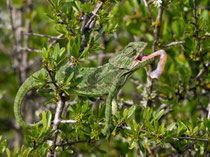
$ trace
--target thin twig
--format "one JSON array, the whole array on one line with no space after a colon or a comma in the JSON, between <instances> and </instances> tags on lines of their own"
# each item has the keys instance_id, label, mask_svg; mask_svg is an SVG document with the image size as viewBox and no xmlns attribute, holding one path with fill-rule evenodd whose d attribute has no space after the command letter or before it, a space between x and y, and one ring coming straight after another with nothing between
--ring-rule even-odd
<instances>
[{"instance_id":1,"label":"thin twig","mask_svg":"<svg viewBox=\"0 0 210 157\"><path fill-rule=\"evenodd\" d=\"M172 42L164 46L166 47L170 47L184 44L186 42L184 41L179 41L175 42Z\"/></svg>"},{"instance_id":2,"label":"thin twig","mask_svg":"<svg viewBox=\"0 0 210 157\"><path fill-rule=\"evenodd\" d=\"M62 14L64 13L60 10L59 13L59 15L62 21L61 24L65 24L66 25L66 29L73 35L71 36L76 36L76 34L73 29L72 29L68 27L68 23L67 22Z\"/></svg>"},{"instance_id":3,"label":"thin twig","mask_svg":"<svg viewBox=\"0 0 210 157\"><path fill-rule=\"evenodd\" d=\"M41 53L42 51L43 50L33 49L26 47L19 47L18 46L19 50L23 51L32 52Z\"/></svg>"},{"instance_id":4,"label":"thin twig","mask_svg":"<svg viewBox=\"0 0 210 157\"><path fill-rule=\"evenodd\" d=\"M96 5L96 8L92 11L92 15L85 26L87 28L88 28L94 19L97 15L97 13L100 8L103 4L103 2L101 2L101 3Z\"/></svg>"},{"instance_id":5,"label":"thin twig","mask_svg":"<svg viewBox=\"0 0 210 157\"><path fill-rule=\"evenodd\" d=\"M52 132L39 143L33 146L31 149L29 154L41 145L48 140L50 140L53 134L58 132L58 130L53 130Z\"/></svg>"},{"instance_id":6,"label":"thin twig","mask_svg":"<svg viewBox=\"0 0 210 157\"><path fill-rule=\"evenodd\" d=\"M86 140L79 140L77 141L69 142L57 144L55 145L61 147L69 145L67 146L69 146L79 143L83 143L88 141Z\"/></svg>"},{"instance_id":7,"label":"thin twig","mask_svg":"<svg viewBox=\"0 0 210 157\"><path fill-rule=\"evenodd\" d=\"M162 2L158 12L158 17L157 15L156 22L154 32L153 31L154 36L153 47L152 48L153 52L154 52L158 43L159 39L159 35L162 18L163 10L163 3L165 2Z\"/></svg>"},{"instance_id":8,"label":"thin twig","mask_svg":"<svg viewBox=\"0 0 210 157\"><path fill-rule=\"evenodd\" d=\"M56 89L60 88L59 87L56 82L51 70L48 68L47 64L45 64L45 68L47 71L49 75L52 82Z\"/></svg>"},{"instance_id":9,"label":"thin twig","mask_svg":"<svg viewBox=\"0 0 210 157\"><path fill-rule=\"evenodd\" d=\"M14 24L13 18L12 14L13 16L12 12L12 8L10 4L10 0L7 0L7 5L9 12L10 24L12 29L13 39L14 45L17 46L16 34L16 30Z\"/></svg>"},{"instance_id":10,"label":"thin twig","mask_svg":"<svg viewBox=\"0 0 210 157\"><path fill-rule=\"evenodd\" d=\"M56 39L54 40L59 39L61 38L58 36L52 36L43 34L31 33L24 33L24 35L33 36L35 36L45 38Z\"/></svg>"},{"instance_id":11,"label":"thin twig","mask_svg":"<svg viewBox=\"0 0 210 157\"><path fill-rule=\"evenodd\" d=\"M54 41L50 44L50 47L52 47L57 41L58 40L64 36L64 34L59 34L61 35L58 35Z\"/></svg>"},{"instance_id":12,"label":"thin twig","mask_svg":"<svg viewBox=\"0 0 210 157\"><path fill-rule=\"evenodd\" d=\"M145 0L143 0L143 2L147 10L148 14L151 19L151 23L155 22L154 21L154 20L151 14L151 10L150 10L148 2Z\"/></svg>"}]
</instances>

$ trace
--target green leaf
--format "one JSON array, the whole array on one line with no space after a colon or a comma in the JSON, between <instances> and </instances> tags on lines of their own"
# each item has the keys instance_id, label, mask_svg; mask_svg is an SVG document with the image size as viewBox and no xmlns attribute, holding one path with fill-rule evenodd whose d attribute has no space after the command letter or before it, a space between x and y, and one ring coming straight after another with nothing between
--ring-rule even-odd
<instances>
[{"instance_id":1,"label":"green leaf","mask_svg":"<svg viewBox=\"0 0 210 157\"><path fill-rule=\"evenodd\" d=\"M142 143L141 144L141 140L139 138L138 143L139 147L141 151L145 156L146 152L146 151Z\"/></svg>"},{"instance_id":2,"label":"green leaf","mask_svg":"<svg viewBox=\"0 0 210 157\"><path fill-rule=\"evenodd\" d=\"M197 125L193 130L193 134L196 134L199 129Z\"/></svg>"},{"instance_id":3,"label":"green leaf","mask_svg":"<svg viewBox=\"0 0 210 157\"><path fill-rule=\"evenodd\" d=\"M135 111L136 107L137 106L133 106L129 108L127 116L128 119L132 116Z\"/></svg>"},{"instance_id":4,"label":"green leaf","mask_svg":"<svg viewBox=\"0 0 210 157\"><path fill-rule=\"evenodd\" d=\"M173 122L167 127L167 131L172 131L173 129L176 125L176 124L177 123Z\"/></svg>"},{"instance_id":5,"label":"green leaf","mask_svg":"<svg viewBox=\"0 0 210 157\"><path fill-rule=\"evenodd\" d=\"M183 132L184 134L187 129L186 125L182 122L183 121L178 120L178 124L177 135L179 136L183 134Z\"/></svg>"},{"instance_id":6,"label":"green leaf","mask_svg":"<svg viewBox=\"0 0 210 157\"><path fill-rule=\"evenodd\" d=\"M42 119L43 127L46 128L47 128L47 123L46 112L44 110L42 114Z\"/></svg>"},{"instance_id":7,"label":"green leaf","mask_svg":"<svg viewBox=\"0 0 210 157\"><path fill-rule=\"evenodd\" d=\"M47 116L46 114L47 120L47 125L46 130L48 130L49 129L51 125L52 113L49 111L47 111Z\"/></svg>"},{"instance_id":8,"label":"green leaf","mask_svg":"<svg viewBox=\"0 0 210 157\"><path fill-rule=\"evenodd\" d=\"M208 129L209 132L210 130L210 119L204 118L204 124Z\"/></svg>"},{"instance_id":9,"label":"green leaf","mask_svg":"<svg viewBox=\"0 0 210 157\"><path fill-rule=\"evenodd\" d=\"M6 147L6 151L7 157L12 157L10 150L7 148Z\"/></svg>"},{"instance_id":10,"label":"green leaf","mask_svg":"<svg viewBox=\"0 0 210 157\"><path fill-rule=\"evenodd\" d=\"M1 154L6 150L7 144L6 140L2 141L1 142L2 136L0 136L0 154Z\"/></svg>"},{"instance_id":11,"label":"green leaf","mask_svg":"<svg viewBox=\"0 0 210 157\"><path fill-rule=\"evenodd\" d=\"M148 108L145 109L143 113L143 119L146 120L150 120L150 119L152 115L153 110L152 109L148 107Z\"/></svg>"},{"instance_id":12,"label":"green leaf","mask_svg":"<svg viewBox=\"0 0 210 157\"><path fill-rule=\"evenodd\" d=\"M149 129L149 131L154 131L154 129L155 129L149 121L145 121L146 130Z\"/></svg>"},{"instance_id":13,"label":"green leaf","mask_svg":"<svg viewBox=\"0 0 210 157\"><path fill-rule=\"evenodd\" d=\"M124 109L123 114L123 118L126 119L128 114L128 109L126 109L128 108Z\"/></svg>"},{"instance_id":14,"label":"green leaf","mask_svg":"<svg viewBox=\"0 0 210 157\"><path fill-rule=\"evenodd\" d=\"M163 108L162 110L155 114L155 115L154 119L158 121L162 116L164 113L165 112Z\"/></svg>"},{"instance_id":15,"label":"green leaf","mask_svg":"<svg viewBox=\"0 0 210 157\"><path fill-rule=\"evenodd\" d=\"M66 81L66 83L70 83L70 82L74 75L74 73L73 71Z\"/></svg>"},{"instance_id":16,"label":"green leaf","mask_svg":"<svg viewBox=\"0 0 210 157\"><path fill-rule=\"evenodd\" d=\"M82 109L82 113L86 113L87 112L89 108L88 103L88 101L87 101L83 104Z\"/></svg>"},{"instance_id":17,"label":"green leaf","mask_svg":"<svg viewBox=\"0 0 210 157\"><path fill-rule=\"evenodd\" d=\"M134 141L133 139L129 144L129 149L133 149L135 147L136 143L135 139Z\"/></svg>"},{"instance_id":18,"label":"green leaf","mask_svg":"<svg viewBox=\"0 0 210 157\"><path fill-rule=\"evenodd\" d=\"M55 57L52 57L56 60L54 61L57 61L59 54L60 50L60 46L58 42L55 46L53 56Z\"/></svg>"}]
</instances>

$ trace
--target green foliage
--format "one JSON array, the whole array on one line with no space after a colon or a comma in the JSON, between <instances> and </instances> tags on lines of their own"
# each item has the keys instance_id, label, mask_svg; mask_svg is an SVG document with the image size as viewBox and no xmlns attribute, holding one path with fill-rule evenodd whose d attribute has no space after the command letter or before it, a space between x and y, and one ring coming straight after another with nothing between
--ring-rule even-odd
<instances>
[{"instance_id":1,"label":"green foliage","mask_svg":"<svg viewBox=\"0 0 210 157\"><path fill-rule=\"evenodd\" d=\"M39 0L28 6L33 6L29 12L25 9L21 10L25 23L28 19L31 23L30 32L55 36L62 34L62 38L57 36L56 43L54 37L49 39L31 36L27 39L22 39L21 44L33 48L31 52L23 50L18 53L13 37L10 24L6 2L2 2L0 24L0 32L3 37L0 41L0 68L2 75L0 75L0 108L1 134L9 140L3 140L0 136L0 156L46 156L50 149L54 152L58 152L59 156L76 156L83 154L90 156L139 156L143 155L164 156L172 154L188 156L190 152L197 157L209 153L209 142L210 120L206 117L209 113L209 103L210 75L209 70L210 28L209 7L210 3L206 0L201 1L197 0L165 0L160 8L156 7L152 1L147 1L151 10L150 14L143 1L137 0L124 0L106 1L96 0L89 1L81 0L55 0L43 1ZM148 42L148 46L144 53L150 54L152 50L165 49L168 57L164 73L158 81L149 80L146 72L142 69L135 73L121 91L116 101L116 112L112 117L112 128L106 137L102 133L105 121L104 114L104 99L84 99L71 94L68 90L75 85L70 82L75 76L74 71L64 82L54 82L57 70L64 64L72 64L72 66L85 67L97 66L106 62L107 58L100 58L101 54L105 56L112 52L118 51L130 42L134 40ZM37 109L32 108L34 104L45 104L38 107L47 109L40 114L41 123L30 129L23 127L24 140L21 144L12 148L7 143L13 144L13 137L21 136L19 127L13 124L13 100L19 86L16 79L21 77L23 73L23 54L28 54L26 72L40 68L35 66L37 57L42 55L42 67L49 72L45 75L40 75L35 79L39 83L38 94L47 99L45 103L41 102L41 98L26 101L30 106L24 113L26 119L33 118L31 114L35 115ZM53 130L53 121L58 103L64 96L66 106L60 119L69 123L62 123L58 126L57 131ZM25 1L19 0L11 0L11 6L20 10L26 6ZM54 150L51 143L58 135L61 141ZM162 20L158 21L158 14L162 6L163 11ZM167 44L181 41L182 44L167 46ZM42 50L41 55L34 52L35 49ZM34 93L30 94L26 100L32 99ZM156 28L160 28L157 34L153 33ZM85 14L88 20L84 23ZM125 100L133 100L131 103ZM35 64L30 65L33 60ZM99 6L100 2L104 4Z\"/></svg>"}]
</instances>

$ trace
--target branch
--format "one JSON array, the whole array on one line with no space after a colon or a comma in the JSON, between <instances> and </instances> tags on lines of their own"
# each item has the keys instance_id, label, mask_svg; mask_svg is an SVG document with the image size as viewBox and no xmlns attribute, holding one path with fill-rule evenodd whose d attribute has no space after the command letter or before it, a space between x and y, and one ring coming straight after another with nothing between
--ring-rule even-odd
<instances>
[{"instance_id":1,"label":"branch","mask_svg":"<svg viewBox=\"0 0 210 157\"><path fill-rule=\"evenodd\" d=\"M103 2L101 2L101 3L96 5L96 8L92 11L92 15L85 26L87 29L88 27L91 28L89 27L92 22L93 20L94 22L94 19L97 15L97 13L100 8L103 4Z\"/></svg>"},{"instance_id":2,"label":"branch","mask_svg":"<svg viewBox=\"0 0 210 157\"><path fill-rule=\"evenodd\" d=\"M41 145L46 141L51 139L51 138L53 134L59 132L57 130L53 130L52 132L39 143L38 144L34 144L34 145L31 149L29 154Z\"/></svg>"},{"instance_id":3,"label":"branch","mask_svg":"<svg viewBox=\"0 0 210 157\"><path fill-rule=\"evenodd\" d=\"M52 36L43 34L31 33L24 33L24 35L32 36L36 36L44 38L56 39L54 40L59 39L62 37L56 36Z\"/></svg>"},{"instance_id":4,"label":"branch","mask_svg":"<svg viewBox=\"0 0 210 157\"><path fill-rule=\"evenodd\" d=\"M9 12L10 24L12 29L13 39L14 45L17 46L16 32L16 30L14 24L12 10L12 8L10 4L10 0L7 0L7 5Z\"/></svg>"},{"instance_id":5,"label":"branch","mask_svg":"<svg viewBox=\"0 0 210 157\"><path fill-rule=\"evenodd\" d=\"M97 18L97 13L100 8L103 4L103 2L100 2L102 3L96 5L95 9L92 11L92 15L88 21L88 16L86 15L83 16L83 23L80 30L81 30L81 33L84 34L84 30L87 29L89 33L90 34L95 26L95 25ZM80 51L81 52L82 52L87 43L85 36L83 35L81 42Z\"/></svg>"},{"instance_id":6,"label":"branch","mask_svg":"<svg viewBox=\"0 0 210 157\"><path fill-rule=\"evenodd\" d=\"M88 142L88 140L79 140L77 141L69 142L58 144L55 146L63 147L64 146L68 146L66 145L70 146L75 144L80 143Z\"/></svg>"},{"instance_id":7,"label":"branch","mask_svg":"<svg viewBox=\"0 0 210 157\"><path fill-rule=\"evenodd\" d=\"M60 96L60 100L58 102L57 106L54 120L53 125L53 130L57 131L55 134L54 141L51 141L50 140L49 145L52 146L50 150L50 152L48 152L47 157L51 157L51 152L54 151L57 145L58 139L58 126L59 126L62 113L63 109L65 105L65 99L62 95L62 93L60 93L59 96Z\"/></svg>"},{"instance_id":8,"label":"branch","mask_svg":"<svg viewBox=\"0 0 210 157\"><path fill-rule=\"evenodd\" d=\"M148 4L146 0L143 0L143 2L146 8L150 18L151 18L151 23L155 22L154 21L154 20L151 14L151 11Z\"/></svg>"},{"instance_id":9,"label":"branch","mask_svg":"<svg viewBox=\"0 0 210 157\"><path fill-rule=\"evenodd\" d=\"M170 47L184 44L186 42L184 41L179 41L175 42L172 42L164 46L166 47Z\"/></svg>"},{"instance_id":10,"label":"branch","mask_svg":"<svg viewBox=\"0 0 210 157\"><path fill-rule=\"evenodd\" d=\"M54 41L50 44L50 47L52 47L57 41L58 40L64 36L64 34L59 34L61 35L58 35Z\"/></svg>"},{"instance_id":11,"label":"branch","mask_svg":"<svg viewBox=\"0 0 210 157\"><path fill-rule=\"evenodd\" d=\"M161 22L162 18L163 10L163 3L165 2L162 2L158 12L158 17L157 15L156 22L154 32L153 31L154 37L153 46L152 49L154 53L155 49L155 48L158 43L159 39L159 35Z\"/></svg>"},{"instance_id":12,"label":"branch","mask_svg":"<svg viewBox=\"0 0 210 157\"><path fill-rule=\"evenodd\" d=\"M41 53L43 51L41 50L33 49L26 47L18 47L20 51L21 49L21 51L34 52Z\"/></svg>"}]
</instances>

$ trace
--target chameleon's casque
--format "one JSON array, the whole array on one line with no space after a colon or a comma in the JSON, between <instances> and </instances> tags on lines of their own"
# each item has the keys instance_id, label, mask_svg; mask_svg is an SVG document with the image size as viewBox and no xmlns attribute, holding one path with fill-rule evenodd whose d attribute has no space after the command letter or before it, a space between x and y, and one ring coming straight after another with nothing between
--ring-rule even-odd
<instances>
[{"instance_id":1,"label":"chameleon's casque","mask_svg":"<svg viewBox=\"0 0 210 157\"><path fill-rule=\"evenodd\" d=\"M156 70L152 74L152 78L158 78L163 71L166 60L166 54L164 50L160 50L155 52L148 56L143 56L143 51L146 47L148 43L140 42L131 42L122 50L110 58L108 63L102 66L91 68L80 68L67 64L60 67L55 76L55 80L58 84L61 82L65 82L68 77L74 72L74 76L70 82L76 85L72 87L68 91L70 95L73 93L80 96L89 97L98 97L107 96L106 103L105 116L106 120L105 127L103 133L105 134L109 129L111 125L111 104L112 100L125 83L131 74L140 68L142 68L153 61L155 56L160 55L160 61ZM21 104L23 99L27 92L31 90L32 88L36 88L38 85L35 78L40 74L46 75L46 69L42 69L35 73L26 80L19 89L15 99L14 106L14 112L16 119L22 127L28 127L34 125L29 125L24 122L21 115Z\"/></svg>"}]
</instances>

